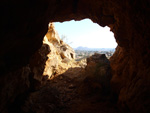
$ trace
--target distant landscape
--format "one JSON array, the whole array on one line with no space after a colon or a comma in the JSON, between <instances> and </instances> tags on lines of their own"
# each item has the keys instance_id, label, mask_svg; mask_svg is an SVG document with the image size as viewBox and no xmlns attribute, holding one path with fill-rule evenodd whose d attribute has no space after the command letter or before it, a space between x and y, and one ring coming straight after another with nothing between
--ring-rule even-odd
<instances>
[{"instance_id":1,"label":"distant landscape","mask_svg":"<svg viewBox=\"0 0 150 113\"><path fill-rule=\"evenodd\" d=\"M91 48L79 46L79 47L73 49L76 50L89 51L115 51L115 48Z\"/></svg>"},{"instance_id":2,"label":"distant landscape","mask_svg":"<svg viewBox=\"0 0 150 113\"><path fill-rule=\"evenodd\" d=\"M91 48L79 46L80 47L74 48L76 55L76 61L79 61L88 57L92 56L94 53L105 54L108 59L114 54L115 50L115 48Z\"/></svg>"}]
</instances>

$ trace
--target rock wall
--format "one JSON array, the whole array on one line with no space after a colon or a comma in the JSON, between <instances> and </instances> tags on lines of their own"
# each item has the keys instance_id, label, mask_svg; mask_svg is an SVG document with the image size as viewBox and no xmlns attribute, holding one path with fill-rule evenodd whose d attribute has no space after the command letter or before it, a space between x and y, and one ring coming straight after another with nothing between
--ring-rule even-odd
<instances>
[{"instance_id":1,"label":"rock wall","mask_svg":"<svg viewBox=\"0 0 150 113\"><path fill-rule=\"evenodd\" d=\"M43 75L48 76L48 78L52 78L51 77L56 75L59 74L63 73L65 71L69 68L73 66L75 61L74 62L75 58L75 51L67 44L61 40L56 30L55 29L53 22L52 24L51 22L47 33L44 38L43 42L44 46L45 44L50 48L50 52L47 55L48 58L45 63L44 68L45 66L44 70Z\"/></svg>"},{"instance_id":2,"label":"rock wall","mask_svg":"<svg viewBox=\"0 0 150 113\"><path fill-rule=\"evenodd\" d=\"M1 24L0 39L0 49L1 47L0 56L0 79L1 81L0 94L2 98L0 104L1 107L0 112L5 112L10 105L14 100L14 98L26 92L31 87L26 81L33 81L31 79L33 74L23 73L24 68L28 67L29 61L34 53L41 47L43 38L47 31L49 22L60 21L60 22L73 19L78 20L88 18L102 26L108 25L114 33L117 42L119 46L116 51L114 55L111 59L111 64L113 75L111 82L113 90L118 96L118 104L128 112L141 112L145 113L150 112L149 106L150 104L150 96L149 98L150 90L150 79L149 75L150 69L150 59L149 61L150 53L150 31L149 33L150 25L150 18L149 14L150 10L150 2L141 0L127 0L123 1L117 0L92 0L94 1L81 0L25 0L21 1L17 0L9 0L5 1L0 1ZM17 88L19 84L23 88ZM11 86L11 89L7 87Z\"/></svg>"},{"instance_id":3,"label":"rock wall","mask_svg":"<svg viewBox=\"0 0 150 113\"><path fill-rule=\"evenodd\" d=\"M45 80L51 79L56 75L60 74L64 72L69 68L74 66L75 64L75 60L74 62L75 57L75 53L73 49L67 44L61 40L55 28L53 23L50 23L50 25L48 29L48 31L45 36L43 40L43 43L41 48L31 57L29 65L31 69L32 75L33 73L33 78L38 81L42 84L45 82L47 81Z\"/></svg>"},{"instance_id":4,"label":"rock wall","mask_svg":"<svg viewBox=\"0 0 150 113\"><path fill-rule=\"evenodd\" d=\"M33 54L30 59L28 64L19 69L12 71L1 78L0 82L1 84L1 91L0 96L4 98L0 100L0 106L1 112L22 112L22 106L30 93L35 91L42 87L47 81L48 80L53 78L57 75L63 73L69 68L76 66L78 64L74 61L75 57L75 53L73 49L67 44L61 40L57 32L54 27L54 23L51 23L49 27L48 31L43 40L43 43L40 49Z\"/></svg>"}]
</instances>

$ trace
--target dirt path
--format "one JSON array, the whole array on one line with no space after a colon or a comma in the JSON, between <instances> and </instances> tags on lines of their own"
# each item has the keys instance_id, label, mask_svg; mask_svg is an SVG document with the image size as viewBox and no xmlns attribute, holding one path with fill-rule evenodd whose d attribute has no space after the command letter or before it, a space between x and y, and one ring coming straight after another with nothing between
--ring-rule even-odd
<instances>
[{"instance_id":1,"label":"dirt path","mask_svg":"<svg viewBox=\"0 0 150 113\"><path fill-rule=\"evenodd\" d=\"M63 74L56 77L52 80L49 81L43 88L36 92L32 93L28 100L27 100L25 105L23 108L26 113L73 113L118 113L117 109L114 103L111 102L110 96L104 96L106 95L101 96L100 92L93 92L88 90L88 88L89 86L86 87L84 83L85 83L85 78L87 77L83 74L84 72L85 71L81 68L71 68Z\"/></svg>"}]
</instances>

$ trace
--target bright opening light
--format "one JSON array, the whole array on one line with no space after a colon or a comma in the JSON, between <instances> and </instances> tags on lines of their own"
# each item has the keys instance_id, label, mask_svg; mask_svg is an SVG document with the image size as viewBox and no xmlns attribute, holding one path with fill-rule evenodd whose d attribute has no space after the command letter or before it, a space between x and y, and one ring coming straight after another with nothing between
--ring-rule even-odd
<instances>
[{"instance_id":1,"label":"bright opening light","mask_svg":"<svg viewBox=\"0 0 150 113\"><path fill-rule=\"evenodd\" d=\"M80 46L84 47L93 48L116 48L117 44L114 37L114 34L111 32L109 27L102 27L95 23L94 23L89 19L83 19L85 20L78 21L74 21L74 20L61 23L60 22L56 22L55 24L55 28L57 31L60 37L65 35L67 37L68 41L69 42L73 42L69 44L71 47L76 48Z\"/></svg>"}]
</instances>

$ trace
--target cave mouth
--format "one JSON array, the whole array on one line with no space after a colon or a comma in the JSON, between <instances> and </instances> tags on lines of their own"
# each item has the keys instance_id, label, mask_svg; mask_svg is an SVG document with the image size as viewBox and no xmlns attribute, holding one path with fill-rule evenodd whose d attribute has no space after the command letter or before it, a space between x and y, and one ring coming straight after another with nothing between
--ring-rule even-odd
<instances>
[{"instance_id":1,"label":"cave mouth","mask_svg":"<svg viewBox=\"0 0 150 113\"><path fill-rule=\"evenodd\" d=\"M86 62L87 58L89 58L93 55L97 53L101 55L105 54L105 55L108 59L112 56L115 51L117 44L115 41L114 34L111 32L109 27L102 27L95 23L94 23L89 19L83 19L85 20L77 21L73 21L75 20L70 21L62 22L64 23L56 22L57 23L50 22L49 26L48 31L45 36L43 42L44 44L48 45L51 50L48 53L48 59L43 61L47 62L44 64L45 66L43 75L48 75L49 77L47 78L53 79L57 75L59 75L63 73L70 68L80 67L85 67L87 63ZM77 61L83 61L80 66L80 64L80 63L76 65L76 62ZM57 71L59 70L64 70L62 71ZM53 56L54 57L49 57L49 56ZM59 68L62 67L62 69ZM75 61L75 62L71 62L74 61ZM48 68L51 67L53 68Z\"/></svg>"},{"instance_id":2,"label":"cave mouth","mask_svg":"<svg viewBox=\"0 0 150 113\"><path fill-rule=\"evenodd\" d=\"M104 54L100 54L94 53L99 50L94 50L92 56L90 50L85 50L85 55L89 54L91 56L83 56L77 60L80 61L75 60L75 53L78 54L72 49L76 47L72 47L68 46L71 45L70 40L72 36L75 36L75 39L80 39L76 43L80 43L82 38L84 39L82 44L90 44L93 39L96 35L96 32L95 32L89 36L91 29L93 30L91 25L89 25L89 31L85 30L85 26L78 23L77 28L73 26L66 26L67 33L71 33L69 34L72 35L67 38L64 34L63 36L64 40L61 40L59 36L60 34L55 24L50 22L48 31L44 38L43 45L42 44L43 49L41 49L41 54L44 48L45 51L45 45L49 46L50 50L46 55L48 59L43 64L43 68L45 65L42 82L45 83L44 89L43 86L34 97L30 96L32 102L31 104L29 99L28 102L25 106L32 105L36 107L33 103L35 103L39 103L38 107L39 106L45 107L50 105L57 106L49 109L48 108L49 112L56 111L61 113L64 112L71 113L77 110L78 113L81 112L83 113L86 112L104 111L108 109L111 111L117 110L115 108L116 104L116 100L112 94L110 85L110 81L112 76L111 72L110 63ZM41 95L44 105L40 104L41 99L38 99L39 95ZM40 108L37 108L36 111L40 111ZM108 108L110 104L113 108ZM100 41L94 40L95 43ZM85 36L81 33L85 32ZM81 34L80 38L77 34ZM100 106L105 103L107 103L103 106ZM73 28L78 29L75 31ZM88 45L86 48L90 48ZM69 32L68 30L73 30ZM87 40L91 38L92 40ZM69 42L64 42L68 40ZM52 103L55 101L57 103ZM65 29L63 26L62 29ZM72 34L73 31L75 34ZM82 31L82 29L86 31ZM47 77L45 81L45 77ZM48 101L48 105L47 104Z\"/></svg>"},{"instance_id":3,"label":"cave mouth","mask_svg":"<svg viewBox=\"0 0 150 113\"><path fill-rule=\"evenodd\" d=\"M110 31L110 28L106 26L107 27L102 27L96 23L94 23L89 19L82 19L84 20L76 21L73 20L69 21L65 21L61 23L59 22L55 22L55 28L59 35L62 40L70 46L76 51L80 50L85 51L90 51L93 53L97 52L102 54L106 54L106 57L107 55L109 59L113 54L117 45L116 41L114 37L114 33ZM77 58L77 55L76 56Z\"/></svg>"}]
</instances>

